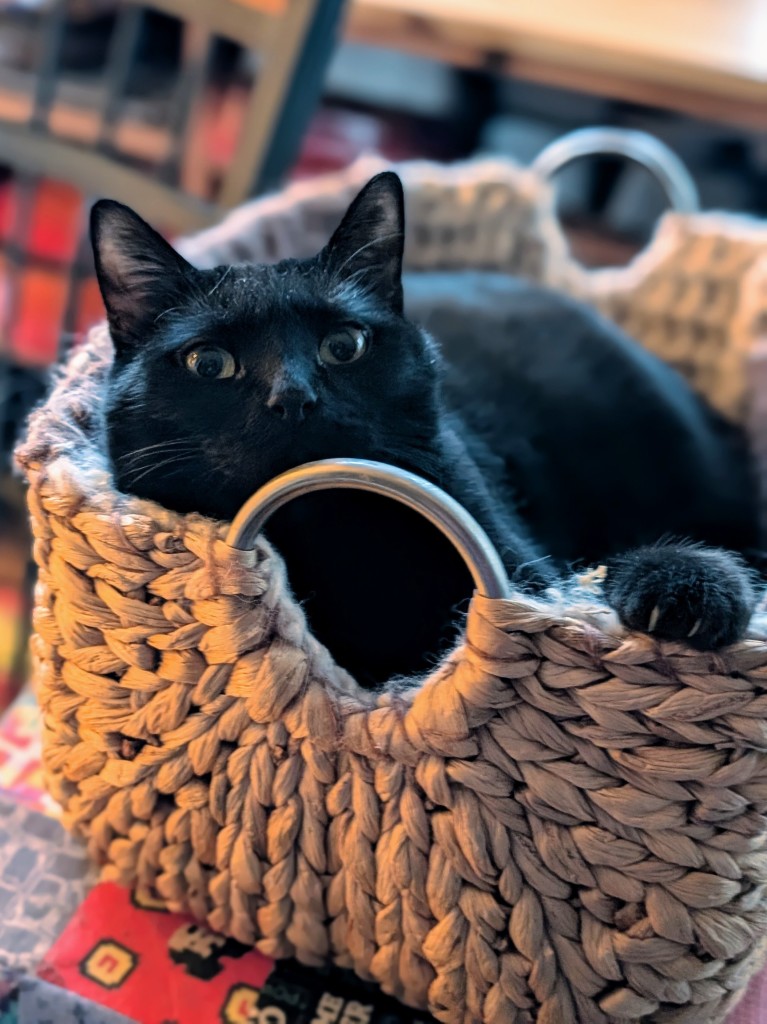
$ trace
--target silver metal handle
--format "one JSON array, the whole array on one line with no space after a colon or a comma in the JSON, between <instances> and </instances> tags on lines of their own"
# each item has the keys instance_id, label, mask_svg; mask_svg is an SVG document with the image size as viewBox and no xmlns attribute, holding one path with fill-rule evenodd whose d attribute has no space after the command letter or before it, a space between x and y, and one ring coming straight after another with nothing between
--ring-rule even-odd
<instances>
[{"instance_id":1,"label":"silver metal handle","mask_svg":"<svg viewBox=\"0 0 767 1024\"><path fill-rule=\"evenodd\" d=\"M532 169L545 178L549 179L564 166L576 159L590 155L613 154L623 156L643 166L657 179L673 209L682 213L694 213L700 211L700 199L694 180L682 161L660 140L642 131L613 127L589 127L568 133L546 147L532 163Z\"/></svg>"},{"instance_id":2,"label":"silver metal handle","mask_svg":"<svg viewBox=\"0 0 767 1024\"><path fill-rule=\"evenodd\" d=\"M342 460L324 460L303 465L282 474L261 487L242 507L233 520L227 536L227 544L241 550L250 549L272 514L293 499L316 491L340 488L363 490L391 498L420 513L448 538L464 560L478 590L484 597L504 599L510 597L511 589L503 563L486 533L462 506L438 487L410 472L381 463L367 460L346 459Z\"/></svg>"}]
</instances>

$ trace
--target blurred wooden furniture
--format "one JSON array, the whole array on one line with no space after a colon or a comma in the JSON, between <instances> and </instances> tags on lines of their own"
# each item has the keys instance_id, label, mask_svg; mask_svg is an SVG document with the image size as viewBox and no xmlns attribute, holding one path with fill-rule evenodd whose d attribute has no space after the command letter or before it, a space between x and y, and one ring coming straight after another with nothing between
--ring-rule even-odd
<instances>
[{"instance_id":1,"label":"blurred wooden furniture","mask_svg":"<svg viewBox=\"0 0 767 1024\"><path fill-rule=\"evenodd\" d=\"M21 0L0 0L0 168L10 168L14 185L0 193L0 353L19 353L18 337L36 329L29 314L31 291L40 296L51 322L61 316L61 333L72 335L77 329L82 286L92 274L92 259L81 221L66 228L74 239L81 233L80 251L66 257L64 293L59 286L60 266L52 267L50 254L29 253L29 237L41 215L38 182L49 178L73 187L86 200L105 195L125 202L169 235L183 234L219 220L225 212L255 194L278 186L297 156L303 135L320 99L325 68L333 50L344 0L42 0L29 9ZM0 379L0 416L5 401Z\"/></svg>"},{"instance_id":2,"label":"blurred wooden furniture","mask_svg":"<svg viewBox=\"0 0 767 1024\"><path fill-rule=\"evenodd\" d=\"M0 55L0 162L25 175L50 175L75 185L86 194L106 194L135 206L145 217L175 232L189 231L213 221L252 194L276 186L296 156L300 140L319 99L325 67L331 55L344 0L116 0L110 7L116 14L100 74L83 75L76 69L62 70L61 53L69 21L104 9L104 4L91 0L49 0L32 24L29 60L14 67L12 51ZM235 150L227 166L207 179L199 172L206 154L194 132L213 86L209 76L212 47L217 39L230 40L250 54L251 81L247 87L239 80L241 122ZM137 96L129 91L143 19L150 10L179 20L183 33L182 53L177 75L166 96Z\"/></svg>"},{"instance_id":3,"label":"blurred wooden furniture","mask_svg":"<svg viewBox=\"0 0 767 1024\"><path fill-rule=\"evenodd\" d=\"M465 67L506 73L514 77L661 107L757 129L767 128L767 0L518 0L353 0L347 24L347 36L350 40L400 49Z\"/></svg>"}]
</instances>

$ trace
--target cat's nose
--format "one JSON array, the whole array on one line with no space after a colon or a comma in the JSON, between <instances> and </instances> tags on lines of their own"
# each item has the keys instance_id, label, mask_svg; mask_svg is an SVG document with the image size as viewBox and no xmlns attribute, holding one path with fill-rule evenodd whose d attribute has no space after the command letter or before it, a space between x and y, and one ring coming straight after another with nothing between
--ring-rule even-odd
<instances>
[{"instance_id":1,"label":"cat's nose","mask_svg":"<svg viewBox=\"0 0 767 1024\"><path fill-rule=\"evenodd\" d=\"M283 420L301 421L314 409L317 403L317 394L309 387L291 385L274 387L266 403L268 408Z\"/></svg>"}]
</instances>

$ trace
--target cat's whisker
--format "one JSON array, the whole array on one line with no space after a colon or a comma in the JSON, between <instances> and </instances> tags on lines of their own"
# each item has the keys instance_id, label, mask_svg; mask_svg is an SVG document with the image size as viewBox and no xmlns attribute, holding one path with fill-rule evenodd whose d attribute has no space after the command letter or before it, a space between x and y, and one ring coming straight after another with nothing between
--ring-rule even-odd
<instances>
[{"instance_id":1,"label":"cat's whisker","mask_svg":"<svg viewBox=\"0 0 767 1024\"><path fill-rule=\"evenodd\" d=\"M117 458L126 459L139 457L143 457L147 455L159 455L166 451L170 452L187 448L198 448L199 446L196 442L190 441L165 443L145 449L139 449L122 454Z\"/></svg>"},{"instance_id":2,"label":"cat's whisker","mask_svg":"<svg viewBox=\"0 0 767 1024\"><path fill-rule=\"evenodd\" d=\"M155 323L159 322L162 318L176 311L182 307L178 306L166 309L155 317L154 322Z\"/></svg>"},{"instance_id":3,"label":"cat's whisker","mask_svg":"<svg viewBox=\"0 0 767 1024\"><path fill-rule=\"evenodd\" d=\"M117 455L116 461L121 464L141 461L147 458L154 458L164 452L181 451L188 447L190 451L196 449L196 443L187 438L181 438L174 440L160 442Z\"/></svg>"},{"instance_id":4,"label":"cat's whisker","mask_svg":"<svg viewBox=\"0 0 767 1024\"><path fill-rule=\"evenodd\" d=\"M162 468L175 464L179 465L194 457L194 452L176 454L169 458L150 465L134 476L129 470L131 487L134 487L136 483L151 473Z\"/></svg>"},{"instance_id":5,"label":"cat's whisker","mask_svg":"<svg viewBox=\"0 0 767 1024\"><path fill-rule=\"evenodd\" d=\"M171 439L158 442L135 449L125 454L130 455L136 454L166 446L178 444L182 442L186 442L191 439L184 437L182 438Z\"/></svg>"},{"instance_id":6,"label":"cat's whisker","mask_svg":"<svg viewBox=\"0 0 767 1024\"><path fill-rule=\"evenodd\" d=\"M122 473L127 474L138 479L138 474L142 474L147 471L150 472L164 460L159 462L155 459L145 458L126 466L120 467ZM198 453L194 451L183 451L168 454L170 459L189 459L197 456Z\"/></svg>"},{"instance_id":7,"label":"cat's whisker","mask_svg":"<svg viewBox=\"0 0 767 1024\"><path fill-rule=\"evenodd\" d=\"M122 473L132 474L136 474L146 469L150 471L158 464L156 460L145 458L129 465L120 467ZM183 457L188 458L197 456L198 453L194 451L185 451L173 453L174 457Z\"/></svg>"}]
</instances>

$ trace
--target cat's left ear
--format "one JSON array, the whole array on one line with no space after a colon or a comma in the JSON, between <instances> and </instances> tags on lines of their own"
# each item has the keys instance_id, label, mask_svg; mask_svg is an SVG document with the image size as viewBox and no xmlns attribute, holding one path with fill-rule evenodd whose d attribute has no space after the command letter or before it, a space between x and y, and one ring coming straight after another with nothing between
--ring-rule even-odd
<instances>
[{"instance_id":1,"label":"cat's left ear","mask_svg":"<svg viewBox=\"0 0 767 1024\"><path fill-rule=\"evenodd\" d=\"M402 313L403 303L402 282L401 278L404 243L404 197L401 181L394 172L383 172L372 179L355 198L327 246L325 252L336 280L354 280L360 290L375 295L398 313Z\"/></svg>"},{"instance_id":2,"label":"cat's left ear","mask_svg":"<svg viewBox=\"0 0 767 1024\"><path fill-rule=\"evenodd\" d=\"M107 313L111 336L118 351L127 351L145 341L158 317L178 303L188 291L198 272L172 248L169 243L130 208L110 200L101 200L91 210L91 237L98 281Z\"/></svg>"}]
</instances>

